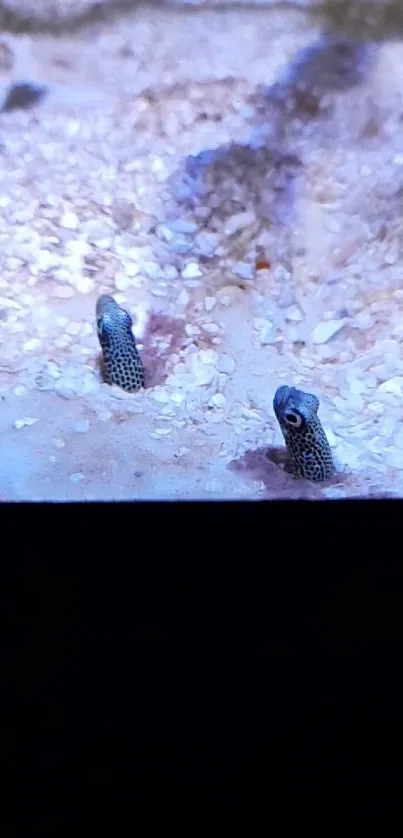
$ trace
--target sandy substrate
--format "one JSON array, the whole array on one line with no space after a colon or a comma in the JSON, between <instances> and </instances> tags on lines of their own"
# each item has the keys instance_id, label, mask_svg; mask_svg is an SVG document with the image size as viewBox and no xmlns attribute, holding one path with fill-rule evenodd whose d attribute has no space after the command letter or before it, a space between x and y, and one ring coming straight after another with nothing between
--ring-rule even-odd
<instances>
[{"instance_id":1,"label":"sandy substrate","mask_svg":"<svg viewBox=\"0 0 403 838\"><path fill-rule=\"evenodd\" d=\"M5 93L10 82L28 79L49 86L49 92L33 110L1 113L0 206L0 499L6 500L52 499L337 497L403 493L403 275L401 266L403 182L403 46L397 42L376 46L326 41L299 13L269 13L264 10L178 13L142 9L128 18L66 39L0 35L0 81ZM321 414L339 471L331 483L318 487L286 476L281 464L282 437L271 408L274 390L284 382L318 394ZM96 298L108 292L132 312L148 373L148 390L130 396L101 383L94 315Z\"/></svg>"}]
</instances>

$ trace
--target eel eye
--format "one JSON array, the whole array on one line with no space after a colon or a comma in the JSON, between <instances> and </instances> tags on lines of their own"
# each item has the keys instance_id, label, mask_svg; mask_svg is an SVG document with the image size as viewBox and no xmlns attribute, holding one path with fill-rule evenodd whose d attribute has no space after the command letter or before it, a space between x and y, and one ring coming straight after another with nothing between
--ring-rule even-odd
<instances>
[{"instance_id":1,"label":"eel eye","mask_svg":"<svg viewBox=\"0 0 403 838\"><path fill-rule=\"evenodd\" d=\"M303 422L303 418L299 413L292 411L287 411L284 416L284 418L287 424L292 427L298 429L300 428Z\"/></svg>"}]
</instances>

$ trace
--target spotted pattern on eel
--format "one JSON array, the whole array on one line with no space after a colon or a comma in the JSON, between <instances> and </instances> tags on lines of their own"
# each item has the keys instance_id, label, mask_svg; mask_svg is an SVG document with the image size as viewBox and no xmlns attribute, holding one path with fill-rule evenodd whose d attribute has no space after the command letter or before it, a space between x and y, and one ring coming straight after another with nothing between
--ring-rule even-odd
<instances>
[{"instance_id":1,"label":"spotted pattern on eel","mask_svg":"<svg viewBox=\"0 0 403 838\"><path fill-rule=\"evenodd\" d=\"M298 390L294 387L282 386L276 390L273 403L274 411L281 428L290 457L292 474L297 478L303 478L316 482L324 481L331 477L335 469L330 447L321 423L317 415L320 400L314 395Z\"/></svg>"},{"instance_id":2,"label":"spotted pattern on eel","mask_svg":"<svg viewBox=\"0 0 403 838\"><path fill-rule=\"evenodd\" d=\"M107 384L114 384L127 391L134 392L144 387L145 380L143 364L137 348L135 338L132 331L132 319L130 314L119 306L111 295L103 295L97 300L96 309L97 331L103 355L104 377Z\"/></svg>"}]
</instances>

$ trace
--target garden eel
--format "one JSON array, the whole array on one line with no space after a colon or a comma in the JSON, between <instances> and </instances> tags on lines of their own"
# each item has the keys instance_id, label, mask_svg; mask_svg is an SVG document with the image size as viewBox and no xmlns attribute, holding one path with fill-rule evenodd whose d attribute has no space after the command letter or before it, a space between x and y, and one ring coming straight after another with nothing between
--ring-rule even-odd
<instances>
[{"instance_id":1,"label":"garden eel","mask_svg":"<svg viewBox=\"0 0 403 838\"><path fill-rule=\"evenodd\" d=\"M132 331L132 319L130 314L119 306L111 295L101 295L97 301L96 308L97 332L103 355L104 378L107 384L114 384L127 391L137 391L144 386L145 381L143 364L137 348L135 338Z\"/></svg>"},{"instance_id":2,"label":"garden eel","mask_svg":"<svg viewBox=\"0 0 403 838\"><path fill-rule=\"evenodd\" d=\"M329 479L335 470L330 447L321 423L317 415L320 400L314 395L299 390L293 387L281 386L276 391L273 403L274 411L282 431L291 461L291 470L295 478L304 478L314 482L318 482Z\"/></svg>"}]
</instances>

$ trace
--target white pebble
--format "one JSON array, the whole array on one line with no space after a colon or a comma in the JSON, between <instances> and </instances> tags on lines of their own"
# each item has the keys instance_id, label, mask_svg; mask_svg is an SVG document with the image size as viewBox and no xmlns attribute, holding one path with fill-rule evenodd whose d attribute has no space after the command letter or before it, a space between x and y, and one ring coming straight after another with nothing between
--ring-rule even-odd
<instances>
[{"instance_id":1,"label":"white pebble","mask_svg":"<svg viewBox=\"0 0 403 838\"><path fill-rule=\"evenodd\" d=\"M74 292L72 288L67 286L57 286L52 292L52 296L57 298L64 299L70 298L74 296Z\"/></svg>"},{"instance_id":2,"label":"white pebble","mask_svg":"<svg viewBox=\"0 0 403 838\"><path fill-rule=\"evenodd\" d=\"M206 323L208 324L203 324L202 327L203 331L204 331L210 334L217 334L221 331L220 330L219 326L215 323Z\"/></svg>"},{"instance_id":3,"label":"white pebble","mask_svg":"<svg viewBox=\"0 0 403 838\"><path fill-rule=\"evenodd\" d=\"M157 436L162 436L167 435L171 433L171 428L156 428L155 430L155 434L159 435Z\"/></svg>"},{"instance_id":4,"label":"white pebble","mask_svg":"<svg viewBox=\"0 0 403 838\"><path fill-rule=\"evenodd\" d=\"M200 335L200 330L198 326L191 324L186 324L185 329L185 331L188 337L194 337Z\"/></svg>"},{"instance_id":5,"label":"white pebble","mask_svg":"<svg viewBox=\"0 0 403 838\"><path fill-rule=\"evenodd\" d=\"M89 420L81 420L77 422L73 425L74 432L75 431L79 433L85 433L89 430L90 426L90 424Z\"/></svg>"},{"instance_id":6,"label":"white pebble","mask_svg":"<svg viewBox=\"0 0 403 838\"><path fill-rule=\"evenodd\" d=\"M70 251L74 258L80 260L89 255L93 252L92 248L88 242L79 239L75 239L65 243L66 250Z\"/></svg>"},{"instance_id":7,"label":"white pebble","mask_svg":"<svg viewBox=\"0 0 403 838\"><path fill-rule=\"evenodd\" d=\"M188 293L186 289L182 289L178 297L177 301L178 305L185 307L189 302L190 298Z\"/></svg>"},{"instance_id":8,"label":"white pebble","mask_svg":"<svg viewBox=\"0 0 403 838\"><path fill-rule=\"evenodd\" d=\"M53 445L57 448L60 449L65 447L65 443L62 439L58 438L53 438L52 441Z\"/></svg>"},{"instance_id":9,"label":"white pebble","mask_svg":"<svg viewBox=\"0 0 403 838\"><path fill-rule=\"evenodd\" d=\"M217 370L222 373L230 374L234 372L236 367L235 360L228 355L224 354L220 356L220 357L217 363Z\"/></svg>"},{"instance_id":10,"label":"white pebble","mask_svg":"<svg viewBox=\"0 0 403 838\"><path fill-rule=\"evenodd\" d=\"M215 306L217 301L214 297L206 297L204 303L205 310L208 312L212 310Z\"/></svg>"},{"instance_id":11,"label":"white pebble","mask_svg":"<svg viewBox=\"0 0 403 838\"><path fill-rule=\"evenodd\" d=\"M128 277L123 273L120 272L115 275L115 286L118 291L123 292L127 290L128 289L130 285L130 281Z\"/></svg>"},{"instance_id":12,"label":"white pebble","mask_svg":"<svg viewBox=\"0 0 403 838\"><path fill-rule=\"evenodd\" d=\"M260 333L259 338L260 342L263 346L268 345L275 343L276 338L276 334L272 324L269 321L262 329Z\"/></svg>"},{"instance_id":13,"label":"white pebble","mask_svg":"<svg viewBox=\"0 0 403 838\"><path fill-rule=\"evenodd\" d=\"M32 351L40 347L41 343L41 341L40 340L36 338L32 338L23 345L23 351Z\"/></svg>"},{"instance_id":14,"label":"white pebble","mask_svg":"<svg viewBox=\"0 0 403 838\"><path fill-rule=\"evenodd\" d=\"M174 221L169 223L169 227L172 231L176 233L191 234L197 231L197 225L193 222L178 218Z\"/></svg>"},{"instance_id":15,"label":"white pebble","mask_svg":"<svg viewBox=\"0 0 403 838\"><path fill-rule=\"evenodd\" d=\"M222 483L216 479L212 479L212 480L205 484L205 491L212 492L214 493L222 490Z\"/></svg>"},{"instance_id":16,"label":"white pebble","mask_svg":"<svg viewBox=\"0 0 403 838\"><path fill-rule=\"evenodd\" d=\"M63 316L61 316L56 318L56 324L62 328L65 328L67 325L69 321L67 317Z\"/></svg>"},{"instance_id":17,"label":"white pebble","mask_svg":"<svg viewBox=\"0 0 403 838\"><path fill-rule=\"evenodd\" d=\"M17 386L13 391L15 395L20 396L24 395L27 391L26 387L22 386Z\"/></svg>"},{"instance_id":18,"label":"white pebble","mask_svg":"<svg viewBox=\"0 0 403 838\"><path fill-rule=\"evenodd\" d=\"M188 263L184 269L182 270L181 275L184 279L190 279L197 278L202 276L202 272L199 267L198 263L192 262L194 263Z\"/></svg>"},{"instance_id":19,"label":"white pebble","mask_svg":"<svg viewBox=\"0 0 403 838\"><path fill-rule=\"evenodd\" d=\"M73 483L78 483L84 480L84 474L77 472L79 473L74 473L69 476L70 481Z\"/></svg>"},{"instance_id":20,"label":"white pebble","mask_svg":"<svg viewBox=\"0 0 403 838\"><path fill-rule=\"evenodd\" d=\"M201 350L198 354L202 363L216 365L218 358L217 353L212 349L205 350Z\"/></svg>"},{"instance_id":21,"label":"white pebble","mask_svg":"<svg viewBox=\"0 0 403 838\"><path fill-rule=\"evenodd\" d=\"M82 224L82 230L88 241L101 247L105 245L105 241L109 241L109 237L111 234L111 227L106 222L95 220L90 220Z\"/></svg>"},{"instance_id":22,"label":"white pebble","mask_svg":"<svg viewBox=\"0 0 403 838\"><path fill-rule=\"evenodd\" d=\"M75 283L77 290L81 293L85 294L89 293L93 290L94 286L94 282L88 277L79 277Z\"/></svg>"},{"instance_id":23,"label":"white pebble","mask_svg":"<svg viewBox=\"0 0 403 838\"><path fill-rule=\"evenodd\" d=\"M219 408L223 408L226 404L226 400L223 394L219 393L216 393L210 400L210 404L215 407Z\"/></svg>"},{"instance_id":24,"label":"white pebble","mask_svg":"<svg viewBox=\"0 0 403 838\"><path fill-rule=\"evenodd\" d=\"M303 316L300 308L296 305L291 305L286 312L286 321L297 322L303 320Z\"/></svg>"},{"instance_id":25,"label":"white pebble","mask_svg":"<svg viewBox=\"0 0 403 838\"><path fill-rule=\"evenodd\" d=\"M318 323L314 329L312 335L313 343L318 345L326 343L328 341L338 333L346 324L346 319L341 319L337 320L331 320Z\"/></svg>"},{"instance_id":26,"label":"white pebble","mask_svg":"<svg viewBox=\"0 0 403 838\"><path fill-rule=\"evenodd\" d=\"M390 379L386 381L379 385L378 391L388 393L399 396L402 396L403 377L399 376Z\"/></svg>"},{"instance_id":27,"label":"white pebble","mask_svg":"<svg viewBox=\"0 0 403 838\"><path fill-rule=\"evenodd\" d=\"M70 321L66 327L66 333L70 335L74 336L78 335L81 329L81 324L78 322Z\"/></svg>"},{"instance_id":28,"label":"white pebble","mask_svg":"<svg viewBox=\"0 0 403 838\"><path fill-rule=\"evenodd\" d=\"M64 335L54 340L54 345L58 348L65 348L70 344L71 340L70 336Z\"/></svg>"},{"instance_id":29,"label":"white pebble","mask_svg":"<svg viewBox=\"0 0 403 838\"><path fill-rule=\"evenodd\" d=\"M67 212L62 216L61 223L60 221L62 227L72 230L75 230L79 225L79 220L77 216L74 212Z\"/></svg>"},{"instance_id":30,"label":"white pebble","mask_svg":"<svg viewBox=\"0 0 403 838\"><path fill-rule=\"evenodd\" d=\"M59 259L58 255L46 250L41 250L38 252L36 266L40 271L46 272L55 267L59 265Z\"/></svg>"},{"instance_id":31,"label":"white pebble","mask_svg":"<svg viewBox=\"0 0 403 838\"><path fill-rule=\"evenodd\" d=\"M164 388L158 387L156 387L152 393L152 397L157 403L161 403L165 404L169 402L170 398L167 392Z\"/></svg>"},{"instance_id":32,"label":"white pebble","mask_svg":"<svg viewBox=\"0 0 403 838\"><path fill-rule=\"evenodd\" d=\"M234 215L228 219L224 227L224 233L226 236L230 236L241 230L246 228L254 223L256 219L254 213L250 212L242 212Z\"/></svg>"},{"instance_id":33,"label":"white pebble","mask_svg":"<svg viewBox=\"0 0 403 838\"><path fill-rule=\"evenodd\" d=\"M129 264L125 265L125 269L127 276L132 277L132 278L138 275L139 271L139 269L137 265L133 263L127 263Z\"/></svg>"},{"instance_id":34,"label":"white pebble","mask_svg":"<svg viewBox=\"0 0 403 838\"><path fill-rule=\"evenodd\" d=\"M185 399L185 395L182 392L178 391L174 391L171 395L171 401L172 401L177 404L181 404Z\"/></svg>"},{"instance_id":35,"label":"white pebble","mask_svg":"<svg viewBox=\"0 0 403 838\"><path fill-rule=\"evenodd\" d=\"M247 263L239 262L233 266L232 271L235 275L242 279L250 280L254 278L255 274L254 269L253 271L252 266Z\"/></svg>"},{"instance_id":36,"label":"white pebble","mask_svg":"<svg viewBox=\"0 0 403 838\"><path fill-rule=\"evenodd\" d=\"M40 421L39 418L25 417L20 419L15 420L14 425L15 429L20 429L23 427L27 426L31 426L35 424Z\"/></svg>"},{"instance_id":37,"label":"white pebble","mask_svg":"<svg viewBox=\"0 0 403 838\"><path fill-rule=\"evenodd\" d=\"M159 264L153 261L146 261L143 265L143 269L147 276L151 279L158 279L164 276L164 274Z\"/></svg>"}]
</instances>

